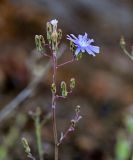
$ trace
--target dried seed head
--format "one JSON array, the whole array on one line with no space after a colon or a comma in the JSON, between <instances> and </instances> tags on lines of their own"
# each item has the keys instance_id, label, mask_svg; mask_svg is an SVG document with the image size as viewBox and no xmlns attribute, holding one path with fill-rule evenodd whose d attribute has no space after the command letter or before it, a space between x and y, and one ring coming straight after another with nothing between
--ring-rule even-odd
<instances>
[{"instance_id":1,"label":"dried seed head","mask_svg":"<svg viewBox=\"0 0 133 160\"><path fill-rule=\"evenodd\" d=\"M80 107L81 106L77 105L75 110L77 114L78 113L80 112Z\"/></svg>"}]
</instances>

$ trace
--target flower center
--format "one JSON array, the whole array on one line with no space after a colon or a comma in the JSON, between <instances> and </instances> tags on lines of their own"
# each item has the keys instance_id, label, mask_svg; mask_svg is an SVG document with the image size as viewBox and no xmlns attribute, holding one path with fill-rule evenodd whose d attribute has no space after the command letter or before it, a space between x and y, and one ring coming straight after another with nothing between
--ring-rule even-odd
<instances>
[{"instance_id":1,"label":"flower center","mask_svg":"<svg viewBox=\"0 0 133 160\"><path fill-rule=\"evenodd\" d=\"M88 41L86 40L81 39L83 40L79 40L79 45L83 47L87 47L88 45Z\"/></svg>"}]
</instances>

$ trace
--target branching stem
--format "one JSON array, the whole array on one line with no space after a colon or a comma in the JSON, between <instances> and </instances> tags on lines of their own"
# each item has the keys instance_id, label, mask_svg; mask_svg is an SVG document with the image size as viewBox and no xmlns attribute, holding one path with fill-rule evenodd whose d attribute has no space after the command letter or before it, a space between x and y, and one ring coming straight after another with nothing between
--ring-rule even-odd
<instances>
[{"instance_id":1,"label":"branching stem","mask_svg":"<svg viewBox=\"0 0 133 160\"><path fill-rule=\"evenodd\" d=\"M74 62L75 58L74 60L74 56L72 59L68 61L58 65L57 66L56 68L58 68L67 64Z\"/></svg>"}]
</instances>

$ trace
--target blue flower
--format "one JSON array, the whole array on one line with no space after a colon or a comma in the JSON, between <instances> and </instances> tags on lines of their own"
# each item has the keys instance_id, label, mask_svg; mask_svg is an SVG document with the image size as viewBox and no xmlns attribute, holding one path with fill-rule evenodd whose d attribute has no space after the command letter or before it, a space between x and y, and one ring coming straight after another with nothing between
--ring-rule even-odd
<instances>
[{"instance_id":1,"label":"blue flower","mask_svg":"<svg viewBox=\"0 0 133 160\"><path fill-rule=\"evenodd\" d=\"M99 53L100 52L100 48L98 46L94 46L90 44L95 41L92 39L90 39L86 36L88 36L86 32L85 35L78 35L78 38L74 35L73 34L67 35L67 39L73 42L76 47L75 55L77 56L80 52L85 52L85 51L89 54L95 56L95 54Z\"/></svg>"}]
</instances>

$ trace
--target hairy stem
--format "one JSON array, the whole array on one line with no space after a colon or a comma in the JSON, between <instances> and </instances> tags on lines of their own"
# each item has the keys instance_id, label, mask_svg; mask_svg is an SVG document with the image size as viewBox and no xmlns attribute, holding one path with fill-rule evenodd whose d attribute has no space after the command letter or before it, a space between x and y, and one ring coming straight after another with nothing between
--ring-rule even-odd
<instances>
[{"instance_id":1,"label":"hairy stem","mask_svg":"<svg viewBox=\"0 0 133 160\"><path fill-rule=\"evenodd\" d=\"M55 150L55 154L54 152L55 156L54 154L55 160L58 160L58 145L57 147L58 141L57 131L56 120L56 97L55 93L52 93L52 113L53 127L54 140ZM53 52L53 58L52 56L53 64L53 83L56 84L56 73L57 61L56 54L57 53Z\"/></svg>"}]
</instances>

